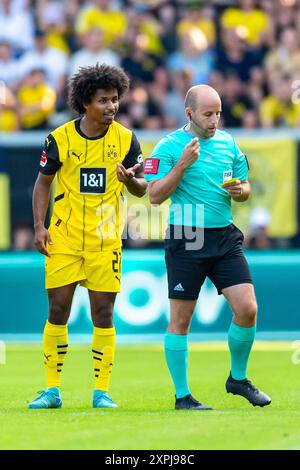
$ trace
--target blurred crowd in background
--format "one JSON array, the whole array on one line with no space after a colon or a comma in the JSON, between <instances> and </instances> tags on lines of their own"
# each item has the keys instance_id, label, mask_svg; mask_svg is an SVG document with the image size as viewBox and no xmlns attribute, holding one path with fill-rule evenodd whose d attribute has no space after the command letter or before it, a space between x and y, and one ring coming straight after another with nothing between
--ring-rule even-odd
<instances>
[{"instance_id":1,"label":"blurred crowd in background","mask_svg":"<svg viewBox=\"0 0 300 470\"><path fill-rule=\"evenodd\" d=\"M201 83L209 83L218 90L223 99L222 126L247 128L300 127L300 106L292 102L293 84L300 80L300 0L208 0L204 1L188 0L87 0L0 0L0 132L54 128L72 117L66 103L66 86L68 78L82 67L100 62L123 67L131 79L131 89L121 106L117 121L135 129L172 129L185 124L184 97L189 87Z\"/></svg>"},{"instance_id":2,"label":"blurred crowd in background","mask_svg":"<svg viewBox=\"0 0 300 470\"><path fill-rule=\"evenodd\" d=\"M206 83L216 88L223 100L221 127L253 129L257 128L300 127L300 105L292 99L300 85L300 0L176 0L0 0L0 132L52 129L75 117L67 107L67 79L81 67L102 63L123 67L131 79L130 92L122 101L117 120L132 129L169 130L185 125L184 98L188 89L195 84ZM268 248L273 245L267 235L270 215L263 207L251 215L249 232L246 236L245 246L252 248ZM13 249L33 248L33 234L31 222L26 221L13 230ZM138 242L129 242L124 246L139 246Z\"/></svg>"}]
</instances>

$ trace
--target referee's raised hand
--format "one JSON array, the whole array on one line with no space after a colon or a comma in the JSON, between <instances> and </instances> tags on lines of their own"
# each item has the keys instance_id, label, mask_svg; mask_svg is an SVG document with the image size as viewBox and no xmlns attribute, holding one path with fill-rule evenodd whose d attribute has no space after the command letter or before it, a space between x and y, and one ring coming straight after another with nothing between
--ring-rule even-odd
<instances>
[{"instance_id":1,"label":"referee's raised hand","mask_svg":"<svg viewBox=\"0 0 300 470\"><path fill-rule=\"evenodd\" d=\"M182 163L186 168L193 164L198 158L200 150L200 146L199 141L197 137L195 137L186 145L183 151L182 155L180 159L180 163Z\"/></svg>"}]
</instances>

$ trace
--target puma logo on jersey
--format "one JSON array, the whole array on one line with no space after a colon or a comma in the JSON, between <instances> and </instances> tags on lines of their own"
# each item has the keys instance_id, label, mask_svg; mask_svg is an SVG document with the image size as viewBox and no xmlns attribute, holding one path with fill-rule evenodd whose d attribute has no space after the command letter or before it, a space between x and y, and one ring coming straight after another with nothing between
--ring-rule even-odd
<instances>
[{"instance_id":1,"label":"puma logo on jersey","mask_svg":"<svg viewBox=\"0 0 300 470\"><path fill-rule=\"evenodd\" d=\"M78 160L80 160L80 156L83 154L81 152L79 155L77 154L73 151L72 150L72 155L78 158Z\"/></svg>"}]
</instances>

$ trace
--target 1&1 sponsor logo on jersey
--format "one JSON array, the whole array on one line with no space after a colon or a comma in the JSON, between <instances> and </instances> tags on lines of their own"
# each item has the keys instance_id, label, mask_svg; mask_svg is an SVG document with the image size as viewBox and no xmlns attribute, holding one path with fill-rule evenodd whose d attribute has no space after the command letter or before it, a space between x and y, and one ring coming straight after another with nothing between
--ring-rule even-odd
<instances>
[{"instance_id":1,"label":"1&1 sponsor logo on jersey","mask_svg":"<svg viewBox=\"0 0 300 470\"><path fill-rule=\"evenodd\" d=\"M83 193L92 194L104 194L106 191L106 167L101 167L99 168L80 168L80 193L85 194Z\"/></svg>"}]
</instances>

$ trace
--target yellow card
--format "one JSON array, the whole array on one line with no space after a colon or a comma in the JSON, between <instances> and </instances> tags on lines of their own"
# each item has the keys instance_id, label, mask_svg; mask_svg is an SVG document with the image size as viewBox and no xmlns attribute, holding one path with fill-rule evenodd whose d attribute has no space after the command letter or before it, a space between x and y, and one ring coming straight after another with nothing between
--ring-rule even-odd
<instances>
[{"instance_id":1,"label":"yellow card","mask_svg":"<svg viewBox=\"0 0 300 470\"><path fill-rule=\"evenodd\" d=\"M234 178L233 178L224 182L221 186L222 188L223 186L223 188L232 183L236 182L236 181L241 179L238 177Z\"/></svg>"}]
</instances>

